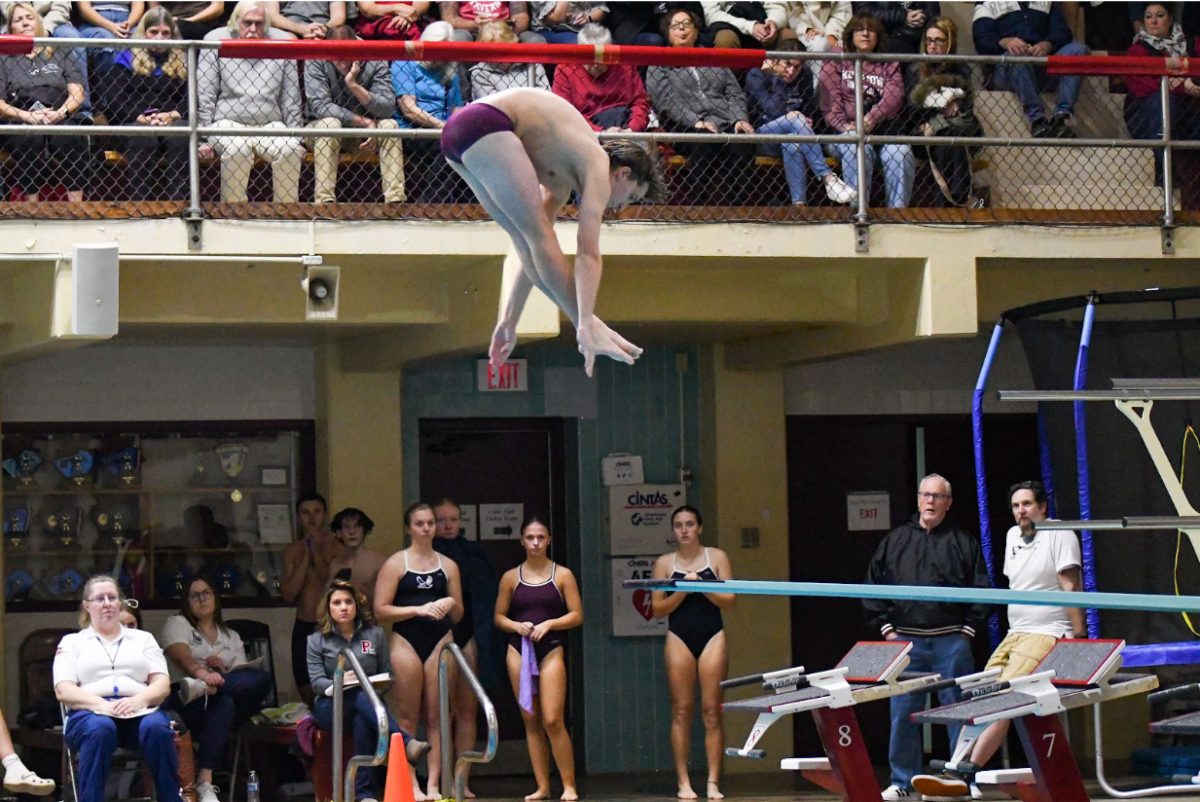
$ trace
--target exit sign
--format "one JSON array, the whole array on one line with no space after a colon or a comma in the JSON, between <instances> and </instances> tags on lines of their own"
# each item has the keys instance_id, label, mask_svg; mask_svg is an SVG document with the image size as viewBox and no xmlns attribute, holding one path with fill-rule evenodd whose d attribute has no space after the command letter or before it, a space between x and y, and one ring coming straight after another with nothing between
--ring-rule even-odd
<instances>
[{"instance_id":1,"label":"exit sign","mask_svg":"<svg viewBox=\"0 0 1200 802\"><path fill-rule=\"evenodd\" d=\"M494 370L487 359L477 360L477 388L479 392L524 392L528 390L527 359L510 359L499 368Z\"/></svg>"}]
</instances>

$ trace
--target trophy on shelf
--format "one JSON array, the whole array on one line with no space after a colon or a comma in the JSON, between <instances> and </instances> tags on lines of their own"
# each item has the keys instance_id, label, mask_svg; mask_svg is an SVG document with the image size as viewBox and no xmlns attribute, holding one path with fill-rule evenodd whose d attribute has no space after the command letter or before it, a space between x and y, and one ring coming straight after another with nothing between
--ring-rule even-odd
<instances>
[{"instance_id":1,"label":"trophy on shelf","mask_svg":"<svg viewBox=\"0 0 1200 802\"><path fill-rule=\"evenodd\" d=\"M100 533L109 537L115 546L119 549L131 541L137 535L130 531L131 517L128 511L119 507L108 508L97 505L91 511L92 520Z\"/></svg>"},{"instance_id":2,"label":"trophy on shelf","mask_svg":"<svg viewBox=\"0 0 1200 802\"><path fill-rule=\"evenodd\" d=\"M43 522L47 532L58 537L60 545L65 548L69 548L74 545L82 524L82 510L75 506L67 505L45 515Z\"/></svg>"},{"instance_id":3,"label":"trophy on shelf","mask_svg":"<svg viewBox=\"0 0 1200 802\"><path fill-rule=\"evenodd\" d=\"M222 596L228 596L232 594L240 579L240 573L234 565L226 564L218 567L216 574L218 586L218 593Z\"/></svg>"},{"instance_id":4,"label":"trophy on shelf","mask_svg":"<svg viewBox=\"0 0 1200 802\"><path fill-rule=\"evenodd\" d=\"M52 598L59 599L73 599L87 580L74 568L67 568L60 573L46 577L44 581L47 590Z\"/></svg>"},{"instance_id":5,"label":"trophy on shelf","mask_svg":"<svg viewBox=\"0 0 1200 802\"><path fill-rule=\"evenodd\" d=\"M244 443L228 442L219 444L214 450L219 460L220 468L229 484L236 484L244 469L249 448Z\"/></svg>"},{"instance_id":6,"label":"trophy on shelf","mask_svg":"<svg viewBox=\"0 0 1200 802\"><path fill-rule=\"evenodd\" d=\"M26 570L17 570L8 574L4 583L4 595L6 603L16 600L22 600L31 591L35 584L34 578Z\"/></svg>"},{"instance_id":7,"label":"trophy on shelf","mask_svg":"<svg viewBox=\"0 0 1200 802\"><path fill-rule=\"evenodd\" d=\"M55 467L74 487L82 487L89 483L94 462L94 455L86 449L80 449L73 454L53 460Z\"/></svg>"},{"instance_id":8,"label":"trophy on shelf","mask_svg":"<svg viewBox=\"0 0 1200 802\"><path fill-rule=\"evenodd\" d=\"M106 470L117 478L120 484L125 487L132 487L136 485L139 479L140 459L139 449L131 446L119 450L105 456L102 461Z\"/></svg>"},{"instance_id":9,"label":"trophy on shelf","mask_svg":"<svg viewBox=\"0 0 1200 802\"><path fill-rule=\"evenodd\" d=\"M33 476L44 461L39 451L33 448L25 448L14 456L3 460L2 466L5 473L16 481L18 487L27 488L37 485Z\"/></svg>"},{"instance_id":10,"label":"trophy on shelf","mask_svg":"<svg viewBox=\"0 0 1200 802\"><path fill-rule=\"evenodd\" d=\"M28 534L29 524L29 510L25 507L17 507L6 510L3 521L3 534L8 544L12 550L19 550Z\"/></svg>"}]
</instances>

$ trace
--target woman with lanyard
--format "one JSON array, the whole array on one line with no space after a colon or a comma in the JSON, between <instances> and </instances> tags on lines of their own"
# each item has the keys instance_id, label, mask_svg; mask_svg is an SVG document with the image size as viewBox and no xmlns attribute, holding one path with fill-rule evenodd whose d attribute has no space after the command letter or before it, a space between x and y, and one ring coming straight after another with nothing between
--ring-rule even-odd
<instances>
[{"instance_id":1,"label":"woman with lanyard","mask_svg":"<svg viewBox=\"0 0 1200 802\"><path fill-rule=\"evenodd\" d=\"M697 799L687 769L696 685L699 681L707 763L706 795L708 799L723 799L719 786L724 746L721 681L728 676L728 654L721 611L733 608L736 596L728 593L702 593L656 591L651 596L653 615L657 618L668 617L668 631L665 644L665 665L672 712L670 738L677 776L677 799ZM687 505L676 508L671 517L672 530L677 542L677 549L658 558L651 573L654 579L709 580L733 578L729 557L720 549L701 545L702 521L699 510Z\"/></svg>"},{"instance_id":2,"label":"woman with lanyard","mask_svg":"<svg viewBox=\"0 0 1200 802\"><path fill-rule=\"evenodd\" d=\"M163 652L150 632L125 628L118 619L125 602L120 589L113 577L98 574L84 584L79 621L82 631L65 635L59 645L52 669L56 698L70 710L64 725L64 740L78 757L78 782L79 802L103 802L112 756L118 745L141 748L155 783L155 797L158 802L181 802L175 735L167 715L156 708L169 694L168 670Z\"/></svg>"},{"instance_id":3,"label":"woman with lanyard","mask_svg":"<svg viewBox=\"0 0 1200 802\"><path fill-rule=\"evenodd\" d=\"M328 731L333 730L333 706L332 689L339 654L346 648L352 649L367 677L390 672L391 667L386 634L376 623L368 599L347 579L334 579L322 597L317 629L307 640L307 667L315 698L313 716L318 728ZM350 725L356 754L373 754L378 740L378 724L375 711L369 698L358 685L358 678L347 664L345 671L343 718ZM355 800L372 800L382 798L387 766L365 767L355 775ZM387 718L389 734L403 733L408 763L415 764L429 752L429 743L414 739L402 730L389 711Z\"/></svg>"},{"instance_id":4,"label":"woman with lanyard","mask_svg":"<svg viewBox=\"0 0 1200 802\"><path fill-rule=\"evenodd\" d=\"M167 619L162 630L162 639L173 681L179 683L177 694L168 703L182 715L187 726L198 740L196 789L200 802L219 802L217 789L212 783L213 771L230 737L243 723L260 710L271 685L271 677L266 671L250 667L240 635L223 623L220 600L212 584L202 577L194 577L187 583L181 600L180 613Z\"/></svg>"}]
</instances>

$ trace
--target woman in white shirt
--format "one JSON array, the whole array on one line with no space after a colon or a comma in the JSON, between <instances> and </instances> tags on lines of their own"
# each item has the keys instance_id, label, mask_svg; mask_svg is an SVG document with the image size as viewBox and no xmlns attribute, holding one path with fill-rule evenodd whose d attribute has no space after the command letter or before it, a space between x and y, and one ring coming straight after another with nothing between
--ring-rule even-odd
<instances>
[{"instance_id":1,"label":"woman in white shirt","mask_svg":"<svg viewBox=\"0 0 1200 802\"><path fill-rule=\"evenodd\" d=\"M102 802L113 753L118 746L140 747L154 779L158 802L181 802L175 735L167 715L156 708L170 693L165 656L151 633L122 626L119 617L125 601L114 578L96 574L84 585L80 613L81 632L67 634L60 642L52 668L56 696L70 711L64 724L64 739L78 757L78 782L79 802Z\"/></svg>"}]
</instances>

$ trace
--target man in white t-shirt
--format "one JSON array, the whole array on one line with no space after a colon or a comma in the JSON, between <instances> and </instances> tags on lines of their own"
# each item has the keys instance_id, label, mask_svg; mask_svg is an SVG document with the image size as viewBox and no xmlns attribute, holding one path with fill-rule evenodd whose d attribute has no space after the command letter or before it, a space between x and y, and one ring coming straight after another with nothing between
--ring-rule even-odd
<instances>
[{"instance_id":1,"label":"man in white t-shirt","mask_svg":"<svg viewBox=\"0 0 1200 802\"><path fill-rule=\"evenodd\" d=\"M1041 482L1029 480L1010 487L1010 504L1016 524L1007 531L1005 546L1004 573L1012 590L1057 591L1078 591L1082 589L1080 547L1076 534L1067 530L1037 530L1037 524L1047 519L1047 494ZM1009 632L988 660L986 669L1001 668L1000 680L1030 674L1061 637L1085 638L1086 632L1083 610L1076 608L1013 604L1008 606ZM941 775L919 775L913 778L913 787L928 797L953 797L967 795L968 781L952 771ZM969 761L979 767L986 765L1008 736L1009 720L992 722L972 746ZM972 797L979 798L978 790L972 783L969 789Z\"/></svg>"}]
</instances>

